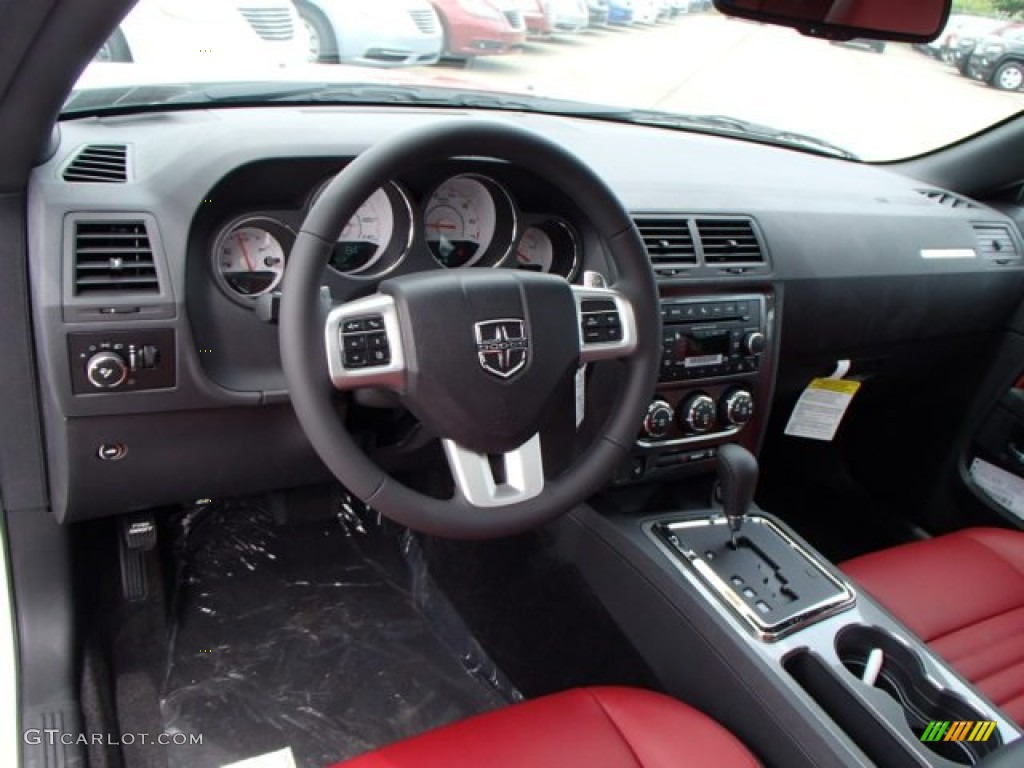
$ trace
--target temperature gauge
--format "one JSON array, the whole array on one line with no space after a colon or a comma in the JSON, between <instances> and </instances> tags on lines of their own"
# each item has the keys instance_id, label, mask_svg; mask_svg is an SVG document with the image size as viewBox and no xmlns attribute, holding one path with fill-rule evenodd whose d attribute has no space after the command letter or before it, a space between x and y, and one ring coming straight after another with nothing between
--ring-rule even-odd
<instances>
[{"instance_id":1,"label":"temperature gauge","mask_svg":"<svg viewBox=\"0 0 1024 768\"><path fill-rule=\"evenodd\" d=\"M223 229L217 239L212 253L214 274L229 297L237 301L248 303L254 298L274 290L279 284L284 274L286 253L286 248L290 248L294 237L286 226L272 219L252 217L235 221Z\"/></svg>"}]
</instances>

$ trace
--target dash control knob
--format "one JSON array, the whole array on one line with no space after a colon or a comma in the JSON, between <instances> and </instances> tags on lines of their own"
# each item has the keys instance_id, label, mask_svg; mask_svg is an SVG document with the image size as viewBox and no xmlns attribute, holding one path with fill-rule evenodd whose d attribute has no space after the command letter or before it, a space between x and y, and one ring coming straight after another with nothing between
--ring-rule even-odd
<instances>
[{"instance_id":1,"label":"dash control knob","mask_svg":"<svg viewBox=\"0 0 1024 768\"><path fill-rule=\"evenodd\" d=\"M731 426L741 426L749 422L753 415L754 403L752 394L744 389L736 389L726 395L720 402L720 415L721 421Z\"/></svg>"},{"instance_id":2,"label":"dash control knob","mask_svg":"<svg viewBox=\"0 0 1024 768\"><path fill-rule=\"evenodd\" d=\"M709 396L705 394L698 394L690 397L683 405L679 411L680 424L683 429L692 433L705 433L712 429L715 423L716 411L715 401Z\"/></svg>"},{"instance_id":3,"label":"dash control knob","mask_svg":"<svg viewBox=\"0 0 1024 768\"><path fill-rule=\"evenodd\" d=\"M743 347L746 354L751 355L761 354L765 350L766 344L766 339L765 334L756 331L747 334L744 339L743 343Z\"/></svg>"},{"instance_id":4,"label":"dash control knob","mask_svg":"<svg viewBox=\"0 0 1024 768\"><path fill-rule=\"evenodd\" d=\"M651 438L663 438L668 432L674 417L674 412L670 404L663 400L655 400L648 407L643 424L644 433Z\"/></svg>"},{"instance_id":5,"label":"dash control knob","mask_svg":"<svg viewBox=\"0 0 1024 768\"><path fill-rule=\"evenodd\" d=\"M86 364L86 376L91 385L98 389L113 389L124 383L128 376L129 370L128 364L122 356L114 352L108 351L101 351L91 355Z\"/></svg>"}]
</instances>

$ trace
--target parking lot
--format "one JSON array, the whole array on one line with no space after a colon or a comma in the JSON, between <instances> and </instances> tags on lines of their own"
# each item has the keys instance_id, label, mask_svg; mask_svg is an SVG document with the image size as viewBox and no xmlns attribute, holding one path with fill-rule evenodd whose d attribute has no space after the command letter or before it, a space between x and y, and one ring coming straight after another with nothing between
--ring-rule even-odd
<instances>
[{"instance_id":1,"label":"parking lot","mask_svg":"<svg viewBox=\"0 0 1024 768\"><path fill-rule=\"evenodd\" d=\"M960 76L955 70L902 44L890 44L883 54L806 38L790 30L738 21L712 13L684 16L652 27L606 28L529 44L521 55L479 58L466 67L443 65L451 78L497 88L623 106L733 116L820 137L850 150L868 160L895 159L945 145L1018 111L1024 103L1024 94L1000 92ZM440 75L436 66L423 69L424 74Z\"/></svg>"}]
</instances>

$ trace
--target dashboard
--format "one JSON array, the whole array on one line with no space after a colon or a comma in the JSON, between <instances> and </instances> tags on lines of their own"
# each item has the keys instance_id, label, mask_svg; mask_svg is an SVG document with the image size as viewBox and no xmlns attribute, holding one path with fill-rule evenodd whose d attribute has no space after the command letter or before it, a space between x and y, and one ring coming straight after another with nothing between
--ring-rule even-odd
<instances>
[{"instance_id":1,"label":"dashboard","mask_svg":"<svg viewBox=\"0 0 1024 768\"><path fill-rule=\"evenodd\" d=\"M290 411L273 312L292 243L314 200L346 163L380 139L417 124L469 118L512 122L545 135L576 153L599 174L632 214L645 244L662 299L663 364L648 423L637 425L637 451L614 482L644 482L706 470L718 444L735 439L755 450L810 378L828 374L844 358L862 375L885 377L912 363L929 372L1003 326L1024 289L1024 246L1012 218L972 200L951 206L923 184L880 168L735 140L585 119L458 110L269 107L132 115L63 122L55 154L33 170L29 201L31 289L54 510L62 520L82 519L208 496L257 492L329 478ZM579 284L587 271L614 283L614 267L594 229L554 179L472 154L428 159L378 189L348 222L338 222L338 237L322 291L325 306L372 294L383 279L430 269L518 269L556 274ZM363 403L338 395L337 411L373 445L410 437L395 403ZM591 365L587 385L587 407L615 407L615 362Z\"/></svg>"}]
</instances>

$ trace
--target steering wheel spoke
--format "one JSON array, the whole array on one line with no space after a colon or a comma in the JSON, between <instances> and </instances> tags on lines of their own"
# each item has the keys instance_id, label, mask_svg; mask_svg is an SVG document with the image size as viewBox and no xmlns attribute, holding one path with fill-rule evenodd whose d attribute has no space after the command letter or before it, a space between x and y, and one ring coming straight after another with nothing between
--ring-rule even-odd
<instances>
[{"instance_id":1,"label":"steering wheel spoke","mask_svg":"<svg viewBox=\"0 0 1024 768\"><path fill-rule=\"evenodd\" d=\"M632 303L621 293L611 288L572 286L577 312L580 337L581 360L583 363L631 356L637 348L637 324Z\"/></svg>"},{"instance_id":2,"label":"steering wheel spoke","mask_svg":"<svg viewBox=\"0 0 1024 768\"><path fill-rule=\"evenodd\" d=\"M338 390L349 390L368 387L381 387L401 392L405 384L406 366L396 305L391 296L376 294L365 298L347 302L333 308L328 314L325 325L325 338L328 367L332 383Z\"/></svg>"},{"instance_id":3,"label":"steering wheel spoke","mask_svg":"<svg viewBox=\"0 0 1024 768\"><path fill-rule=\"evenodd\" d=\"M442 442L458 493L472 506L482 508L493 508L507 506L535 498L544 491L545 481L540 434L535 434L516 449L506 453L497 455L481 454L465 448L454 441L446 439Z\"/></svg>"}]
</instances>

